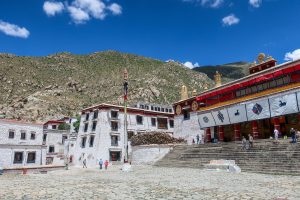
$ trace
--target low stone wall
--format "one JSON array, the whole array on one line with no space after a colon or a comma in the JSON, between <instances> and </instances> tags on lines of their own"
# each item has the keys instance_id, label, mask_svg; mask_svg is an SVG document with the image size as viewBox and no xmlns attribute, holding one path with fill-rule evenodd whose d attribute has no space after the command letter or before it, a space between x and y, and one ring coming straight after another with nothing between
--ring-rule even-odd
<instances>
[{"instance_id":1,"label":"low stone wall","mask_svg":"<svg viewBox=\"0 0 300 200\"><path fill-rule=\"evenodd\" d=\"M173 147L173 145L141 145L137 146L133 146L132 149L131 156L132 164L138 165L141 164L153 164L164 157L165 155L169 153L169 152Z\"/></svg>"},{"instance_id":2,"label":"low stone wall","mask_svg":"<svg viewBox=\"0 0 300 200\"><path fill-rule=\"evenodd\" d=\"M49 166L45 166L29 167L16 167L4 168L3 170L4 174L32 174L47 173L49 171L59 170L64 169L65 166L61 165L53 165Z\"/></svg>"}]
</instances>

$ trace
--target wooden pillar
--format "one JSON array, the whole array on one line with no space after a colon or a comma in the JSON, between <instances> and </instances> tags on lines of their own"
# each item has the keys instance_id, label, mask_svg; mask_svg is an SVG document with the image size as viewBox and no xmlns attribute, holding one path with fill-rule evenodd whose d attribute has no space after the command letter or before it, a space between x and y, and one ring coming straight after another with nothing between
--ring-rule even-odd
<instances>
[{"instance_id":1,"label":"wooden pillar","mask_svg":"<svg viewBox=\"0 0 300 200\"><path fill-rule=\"evenodd\" d=\"M277 129L280 133L280 119L278 118L273 118L274 126L274 130Z\"/></svg>"},{"instance_id":2,"label":"wooden pillar","mask_svg":"<svg viewBox=\"0 0 300 200\"><path fill-rule=\"evenodd\" d=\"M218 129L219 141L222 141L220 142L224 141L224 126L219 126Z\"/></svg>"},{"instance_id":3,"label":"wooden pillar","mask_svg":"<svg viewBox=\"0 0 300 200\"><path fill-rule=\"evenodd\" d=\"M259 134L258 131L258 123L256 120L251 122L252 124L252 135L254 139L258 139Z\"/></svg>"},{"instance_id":4,"label":"wooden pillar","mask_svg":"<svg viewBox=\"0 0 300 200\"><path fill-rule=\"evenodd\" d=\"M210 128L206 128L205 132L206 130L206 135L207 143L211 142L211 132Z\"/></svg>"},{"instance_id":5,"label":"wooden pillar","mask_svg":"<svg viewBox=\"0 0 300 200\"><path fill-rule=\"evenodd\" d=\"M241 140L240 129L240 124L238 123L239 124L234 124L234 129L235 141L240 141Z\"/></svg>"}]
</instances>

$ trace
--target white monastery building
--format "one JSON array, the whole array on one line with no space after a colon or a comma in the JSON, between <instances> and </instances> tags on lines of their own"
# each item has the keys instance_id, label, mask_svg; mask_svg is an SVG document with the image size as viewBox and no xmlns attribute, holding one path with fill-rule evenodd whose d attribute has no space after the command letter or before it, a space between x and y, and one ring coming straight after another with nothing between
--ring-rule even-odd
<instances>
[{"instance_id":1,"label":"white monastery building","mask_svg":"<svg viewBox=\"0 0 300 200\"><path fill-rule=\"evenodd\" d=\"M12 120L0 119L0 166L6 168L15 167L34 166L45 165L46 161L46 146L43 145L43 124L30 123Z\"/></svg>"},{"instance_id":2,"label":"white monastery building","mask_svg":"<svg viewBox=\"0 0 300 200\"><path fill-rule=\"evenodd\" d=\"M122 106L107 104L101 104L96 106L90 107L82 110L80 125L75 150L75 159L74 161L76 165L82 165L84 158L87 162L87 165L93 166L97 164L99 159L112 161L115 162L122 161L125 155L124 140L125 129L124 126L124 107ZM174 122L174 114L171 106L163 106L139 103L127 109L127 130L129 142L131 137L136 134L141 134L153 131L159 131L173 134ZM130 144L129 146L129 153L130 151Z\"/></svg>"}]
</instances>

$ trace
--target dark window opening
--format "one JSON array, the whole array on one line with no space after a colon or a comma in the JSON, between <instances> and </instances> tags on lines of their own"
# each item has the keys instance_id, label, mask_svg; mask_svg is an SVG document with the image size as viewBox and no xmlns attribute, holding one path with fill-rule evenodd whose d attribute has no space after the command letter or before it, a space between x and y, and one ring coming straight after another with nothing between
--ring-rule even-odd
<instances>
[{"instance_id":1,"label":"dark window opening","mask_svg":"<svg viewBox=\"0 0 300 200\"><path fill-rule=\"evenodd\" d=\"M43 142L46 142L47 136L47 134L43 134Z\"/></svg>"},{"instance_id":2,"label":"dark window opening","mask_svg":"<svg viewBox=\"0 0 300 200\"><path fill-rule=\"evenodd\" d=\"M15 134L15 132L11 130L9 132L9 139L13 139Z\"/></svg>"},{"instance_id":3,"label":"dark window opening","mask_svg":"<svg viewBox=\"0 0 300 200\"><path fill-rule=\"evenodd\" d=\"M85 123L84 126L84 132L87 132L88 128L88 123Z\"/></svg>"},{"instance_id":4,"label":"dark window opening","mask_svg":"<svg viewBox=\"0 0 300 200\"><path fill-rule=\"evenodd\" d=\"M110 151L110 161L121 161L121 152L114 152Z\"/></svg>"},{"instance_id":5,"label":"dark window opening","mask_svg":"<svg viewBox=\"0 0 300 200\"><path fill-rule=\"evenodd\" d=\"M118 146L118 136L111 136L111 146Z\"/></svg>"},{"instance_id":6,"label":"dark window opening","mask_svg":"<svg viewBox=\"0 0 300 200\"><path fill-rule=\"evenodd\" d=\"M86 137L82 137L81 142L81 147L84 148L85 148L86 144L86 140L87 138Z\"/></svg>"},{"instance_id":7,"label":"dark window opening","mask_svg":"<svg viewBox=\"0 0 300 200\"><path fill-rule=\"evenodd\" d=\"M36 157L36 152L29 152L27 156L27 163L35 163Z\"/></svg>"},{"instance_id":8,"label":"dark window opening","mask_svg":"<svg viewBox=\"0 0 300 200\"><path fill-rule=\"evenodd\" d=\"M137 124L143 124L143 117L139 115L137 115L136 118Z\"/></svg>"},{"instance_id":9,"label":"dark window opening","mask_svg":"<svg viewBox=\"0 0 300 200\"><path fill-rule=\"evenodd\" d=\"M118 111L111 111L111 118L117 119L118 117Z\"/></svg>"},{"instance_id":10,"label":"dark window opening","mask_svg":"<svg viewBox=\"0 0 300 200\"><path fill-rule=\"evenodd\" d=\"M14 157L14 162L12 163L17 164L23 163L23 152L15 152Z\"/></svg>"},{"instance_id":11,"label":"dark window opening","mask_svg":"<svg viewBox=\"0 0 300 200\"><path fill-rule=\"evenodd\" d=\"M151 124L152 126L156 126L156 118L151 118Z\"/></svg>"},{"instance_id":12,"label":"dark window opening","mask_svg":"<svg viewBox=\"0 0 300 200\"><path fill-rule=\"evenodd\" d=\"M165 108L161 108L161 111L164 112L165 112ZM166 110L167 110L167 109L166 108Z\"/></svg>"},{"instance_id":13,"label":"dark window opening","mask_svg":"<svg viewBox=\"0 0 300 200\"><path fill-rule=\"evenodd\" d=\"M35 133L31 133L30 139L33 140L35 140L36 136L36 134Z\"/></svg>"},{"instance_id":14,"label":"dark window opening","mask_svg":"<svg viewBox=\"0 0 300 200\"><path fill-rule=\"evenodd\" d=\"M57 129L57 125L52 125L52 129Z\"/></svg>"},{"instance_id":15,"label":"dark window opening","mask_svg":"<svg viewBox=\"0 0 300 200\"><path fill-rule=\"evenodd\" d=\"M154 110L153 106L151 106L151 110Z\"/></svg>"},{"instance_id":16,"label":"dark window opening","mask_svg":"<svg viewBox=\"0 0 300 200\"><path fill-rule=\"evenodd\" d=\"M96 130L97 122L95 120L92 125L92 131L95 131Z\"/></svg>"},{"instance_id":17,"label":"dark window opening","mask_svg":"<svg viewBox=\"0 0 300 200\"><path fill-rule=\"evenodd\" d=\"M183 110L184 120L189 120L190 118L190 114L188 110Z\"/></svg>"},{"instance_id":18,"label":"dark window opening","mask_svg":"<svg viewBox=\"0 0 300 200\"><path fill-rule=\"evenodd\" d=\"M26 132L21 132L21 140L25 140L26 138Z\"/></svg>"},{"instance_id":19,"label":"dark window opening","mask_svg":"<svg viewBox=\"0 0 300 200\"><path fill-rule=\"evenodd\" d=\"M49 153L54 153L55 152L55 148L52 144L50 147L49 145Z\"/></svg>"},{"instance_id":20,"label":"dark window opening","mask_svg":"<svg viewBox=\"0 0 300 200\"><path fill-rule=\"evenodd\" d=\"M62 144L66 143L65 142L66 139L67 141L68 137L69 136L64 136L66 135L62 136Z\"/></svg>"},{"instance_id":21,"label":"dark window opening","mask_svg":"<svg viewBox=\"0 0 300 200\"><path fill-rule=\"evenodd\" d=\"M89 119L89 113L86 113L85 120L88 121Z\"/></svg>"},{"instance_id":22,"label":"dark window opening","mask_svg":"<svg viewBox=\"0 0 300 200\"><path fill-rule=\"evenodd\" d=\"M159 129L168 129L168 122L167 118L157 118L158 128Z\"/></svg>"},{"instance_id":23,"label":"dark window opening","mask_svg":"<svg viewBox=\"0 0 300 200\"><path fill-rule=\"evenodd\" d=\"M89 143L89 147L93 147L94 141L94 137L96 136L91 135L90 138Z\"/></svg>"},{"instance_id":24,"label":"dark window opening","mask_svg":"<svg viewBox=\"0 0 300 200\"><path fill-rule=\"evenodd\" d=\"M169 120L170 129L171 128L175 127L174 126L174 120Z\"/></svg>"},{"instance_id":25,"label":"dark window opening","mask_svg":"<svg viewBox=\"0 0 300 200\"><path fill-rule=\"evenodd\" d=\"M112 121L111 122L111 130L114 131L118 131L118 122Z\"/></svg>"},{"instance_id":26,"label":"dark window opening","mask_svg":"<svg viewBox=\"0 0 300 200\"><path fill-rule=\"evenodd\" d=\"M97 119L98 117L98 110L95 110L94 112L93 119Z\"/></svg>"}]
</instances>

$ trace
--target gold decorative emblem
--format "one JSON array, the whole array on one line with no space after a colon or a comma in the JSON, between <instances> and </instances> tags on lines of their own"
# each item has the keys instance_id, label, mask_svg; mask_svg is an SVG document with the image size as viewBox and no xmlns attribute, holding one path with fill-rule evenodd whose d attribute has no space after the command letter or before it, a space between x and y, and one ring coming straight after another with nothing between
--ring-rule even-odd
<instances>
[{"instance_id":1,"label":"gold decorative emblem","mask_svg":"<svg viewBox=\"0 0 300 200\"><path fill-rule=\"evenodd\" d=\"M198 103L195 101L193 101L192 104L192 110L195 111L198 109Z\"/></svg>"},{"instance_id":2,"label":"gold decorative emblem","mask_svg":"<svg viewBox=\"0 0 300 200\"><path fill-rule=\"evenodd\" d=\"M182 111L182 107L179 105L177 105L176 108L176 114L179 115L180 115Z\"/></svg>"},{"instance_id":3,"label":"gold decorative emblem","mask_svg":"<svg viewBox=\"0 0 300 200\"><path fill-rule=\"evenodd\" d=\"M265 58L265 54L264 53L260 53L257 58L259 64L263 63Z\"/></svg>"}]
</instances>

